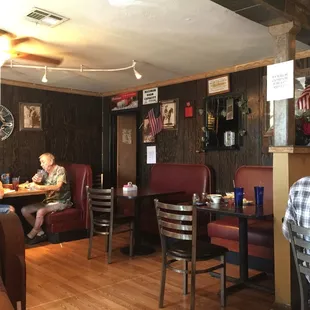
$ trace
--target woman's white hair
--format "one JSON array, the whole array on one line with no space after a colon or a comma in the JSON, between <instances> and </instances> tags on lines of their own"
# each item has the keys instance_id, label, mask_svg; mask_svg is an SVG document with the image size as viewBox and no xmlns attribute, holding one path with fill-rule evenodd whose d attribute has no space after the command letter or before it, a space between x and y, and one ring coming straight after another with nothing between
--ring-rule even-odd
<instances>
[{"instance_id":1,"label":"woman's white hair","mask_svg":"<svg viewBox=\"0 0 310 310\"><path fill-rule=\"evenodd\" d=\"M52 164L55 164L55 156L53 154L49 153L43 153L43 154L39 156L39 159L43 158L41 157L46 157L51 160Z\"/></svg>"}]
</instances>

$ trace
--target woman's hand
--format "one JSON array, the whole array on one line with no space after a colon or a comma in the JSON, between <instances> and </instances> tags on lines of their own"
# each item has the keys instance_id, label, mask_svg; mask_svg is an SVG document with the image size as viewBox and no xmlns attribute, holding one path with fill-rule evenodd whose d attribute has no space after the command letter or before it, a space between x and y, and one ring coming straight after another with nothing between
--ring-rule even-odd
<instances>
[{"instance_id":1,"label":"woman's hand","mask_svg":"<svg viewBox=\"0 0 310 310\"><path fill-rule=\"evenodd\" d=\"M38 174L36 174L32 177L32 181L36 183L41 183L42 181L43 176Z\"/></svg>"}]
</instances>

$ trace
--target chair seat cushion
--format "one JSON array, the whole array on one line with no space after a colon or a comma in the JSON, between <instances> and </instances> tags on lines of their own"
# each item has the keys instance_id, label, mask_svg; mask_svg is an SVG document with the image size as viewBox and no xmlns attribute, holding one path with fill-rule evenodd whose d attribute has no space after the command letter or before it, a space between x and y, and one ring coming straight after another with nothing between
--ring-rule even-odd
<instances>
[{"instance_id":1,"label":"chair seat cushion","mask_svg":"<svg viewBox=\"0 0 310 310\"><path fill-rule=\"evenodd\" d=\"M206 260L214 258L225 254L228 250L227 248L220 246L201 241L197 241L197 247L196 256L197 260ZM192 253L192 242L190 241L176 241L170 245L167 254L170 255L184 259L191 259Z\"/></svg>"},{"instance_id":2,"label":"chair seat cushion","mask_svg":"<svg viewBox=\"0 0 310 310\"><path fill-rule=\"evenodd\" d=\"M80 221L82 217L82 213L81 215L82 210L81 209L73 208L69 208L64 210L50 213L45 216L45 221L47 225L54 223L67 222L76 221Z\"/></svg>"},{"instance_id":3,"label":"chair seat cushion","mask_svg":"<svg viewBox=\"0 0 310 310\"><path fill-rule=\"evenodd\" d=\"M267 220L265 221L261 220L248 220L248 243L250 244L272 248L273 246L273 220ZM211 238L215 237L230 240L239 241L239 222L237 218L230 217L226 217L221 219L214 221L208 224L208 234Z\"/></svg>"}]
</instances>

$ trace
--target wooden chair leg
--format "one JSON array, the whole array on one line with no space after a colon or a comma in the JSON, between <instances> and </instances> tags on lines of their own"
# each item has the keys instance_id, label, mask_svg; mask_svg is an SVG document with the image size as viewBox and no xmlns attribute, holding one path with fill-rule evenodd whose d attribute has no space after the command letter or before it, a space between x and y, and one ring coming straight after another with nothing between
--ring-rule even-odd
<instances>
[{"instance_id":1,"label":"wooden chair leg","mask_svg":"<svg viewBox=\"0 0 310 310\"><path fill-rule=\"evenodd\" d=\"M88 253L88 260L91 259L92 244L93 240L93 229L94 229L92 224L91 224L89 236L89 240Z\"/></svg>"},{"instance_id":2,"label":"wooden chair leg","mask_svg":"<svg viewBox=\"0 0 310 310\"><path fill-rule=\"evenodd\" d=\"M188 261L184 260L184 271L185 271L183 275L183 295L187 295L188 293Z\"/></svg>"},{"instance_id":3,"label":"wooden chair leg","mask_svg":"<svg viewBox=\"0 0 310 310\"><path fill-rule=\"evenodd\" d=\"M161 275L160 292L159 304L159 308L163 308L164 300L165 283L166 281L166 255L164 252L162 255L162 260Z\"/></svg>"},{"instance_id":4,"label":"wooden chair leg","mask_svg":"<svg viewBox=\"0 0 310 310\"><path fill-rule=\"evenodd\" d=\"M111 262L112 250L112 242L113 230L113 226L112 223L109 230L109 234L108 237L109 235L108 248L109 246L108 251L108 264L112 263Z\"/></svg>"},{"instance_id":5,"label":"wooden chair leg","mask_svg":"<svg viewBox=\"0 0 310 310\"><path fill-rule=\"evenodd\" d=\"M133 220L130 224L130 257L134 256L133 255L134 241L133 234L134 236L134 223Z\"/></svg>"},{"instance_id":6,"label":"wooden chair leg","mask_svg":"<svg viewBox=\"0 0 310 310\"><path fill-rule=\"evenodd\" d=\"M225 307L226 305L226 298L227 300L226 291L226 259L224 254L222 257L221 255L221 263L223 264L223 268L221 268L220 275L220 287L221 285L220 298L221 299L220 301L221 307Z\"/></svg>"}]
</instances>

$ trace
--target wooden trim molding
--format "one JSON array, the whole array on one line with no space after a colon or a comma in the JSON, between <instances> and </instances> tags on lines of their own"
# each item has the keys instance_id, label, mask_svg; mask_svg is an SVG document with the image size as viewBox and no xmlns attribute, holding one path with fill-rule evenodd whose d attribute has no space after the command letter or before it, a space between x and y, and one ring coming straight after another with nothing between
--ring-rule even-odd
<instances>
[{"instance_id":1,"label":"wooden trim molding","mask_svg":"<svg viewBox=\"0 0 310 310\"><path fill-rule=\"evenodd\" d=\"M51 91L66 93L82 95L88 96L103 97L102 93L87 91L80 90L76 89L63 88L59 87L49 86L38 84L26 82L10 80L6 79L1 79L1 84L23 87L38 89L44 90Z\"/></svg>"},{"instance_id":2,"label":"wooden trim molding","mask_svg":"<svg viewBox=\"0 0 310 310\"><path fill-rule=\"evenodd\" d=\"M270 147L269 148L269 152L272 153L288 153L303 154L310 153L310 145L309 147L305 146L282 146L274 147L276 146L272 146Z\"/></svg>"},{"instance_id":3,"label":"wooden trim molding","mask_svg":"<svg viewBox=\"0 0 310 310\"><path fill-rule=\"evenodd\" d=\"M187 82L202 79L223 75L236 72L243 71L247 70L266 66L274 63L274 57L272 57L250 62L225 68L215 70L193 75L164 81L159 81L147 84L120 90L107 92L103 92L103 96L106 97L125 92L138 91L146 89L165 86ZM297 51L295 58L298 59L302 59L310 57L310 49L298 52Z\"/></svg>"}]
</instances>

